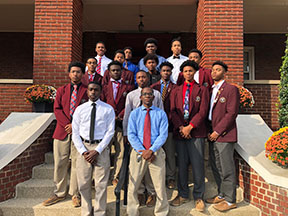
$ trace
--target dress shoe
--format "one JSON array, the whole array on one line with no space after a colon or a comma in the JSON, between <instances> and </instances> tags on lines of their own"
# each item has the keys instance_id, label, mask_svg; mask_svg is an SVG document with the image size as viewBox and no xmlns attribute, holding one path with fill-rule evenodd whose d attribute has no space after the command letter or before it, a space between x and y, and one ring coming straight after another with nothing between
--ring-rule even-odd
<instances>
[{"instance_id":1,"label":"dress shoe","mask_svg":"<svg viewBox=\"0 0 288 216\"><path fill-rule=\"evenodd\" d=\"M146 206L149 207L154 207L156 202L156 195L148 195L147 201L146 202Z\"/></svg>"},{"instance_id":2,"label":"dress shoe","mask_svg":"<svg viewBox=\"0 0 288 216\"><path fill-rule=\"evenodd\" d=\"M203 200L201 199L197 199L195 202L195 209L200 212L203 212L205 208L205 204Z\"/></svg>"},{"instance_id":3,"label":"dress shoe","mask_svg":"<svg viewBox=\"0 0 288 216\"><path fill-rule=\"evenodd\" d=\"M227 201L222 201L224 202L221 202L215 205L212 206L217 210L221 212L223 212L227 211L231 209L237 208L236 204L235 203L231 203L230 206Z\"/></svg>"},{"instance_id":4,"label":"dress shoe","mask_svg":"<svg viewBox=\"0 0 288 216\"><path fill-rule=\"evenodd\" d=\"M140 207L141 206L145 206L146 202L145 195L143 194L138 194L138 199Z\"/></svg>"},{"instance_id":5,"label":"dress shoe","mask_svg":"<svg viewBox=\"0 0 288 216\"><path fill-rule=\"evenodd\" d=\"M220 198L219 196L214 196L216 197L206 199L205 202L211 204L216 204L221 202L225 200L224 198Z\"/></svg>"},{"instance_id":6,"label":"dress shoe","mask_svg":"<svg viewBox=\"0 0 288 216\"><path fill-rule=\"evenodd\" d=\"M171 206L176 206L174 207L179 206L190 201L188 200L190 199L182 197L178 195L177 197L173 199L170 203Z\"/></svg>"},{"instance_id":7,"label":"dress shoe","mask_svg":"<svg viewBox=\"0 0 288 216\"><path fill-rule=\"evenodd\" d=\"M176 181L171 179L169 180L168 181L167 187L170 189L175 189L175 184L176 186L175 182Z\"/></svg>"},{"instance_id":8,"label":"dress shoe","mask_svg":"<svg viewBox=\"0 0 288 216\"><path fill-rule=\"evenodd\" d=\"M54 204L65 199L65 197L59 197L56 195L55 195L51 197L46 200L42 203L44 206L49 206Z\"/></svg>"}]
</instances>

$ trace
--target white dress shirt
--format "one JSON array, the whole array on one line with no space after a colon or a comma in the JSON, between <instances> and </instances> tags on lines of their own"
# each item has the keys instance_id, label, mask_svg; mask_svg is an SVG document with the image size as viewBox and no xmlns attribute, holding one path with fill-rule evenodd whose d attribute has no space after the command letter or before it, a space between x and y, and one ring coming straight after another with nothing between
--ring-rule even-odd
<instances>
[{"instance_id":1,"label":"white dress shirt","mask_svg":"<svg viewBox=\"0 0 288 216\"><path fill-rule=\"evenodd\" d=\"M116 99L118 90L121 84L121 79L119 80L115 80L112 78L110 78L111 83L112 81L113 94L114 102L115 100ZM120 84L117 89L117 84L114 82L118 82Z\"/></svg>"},{"instance_id":2,"label":"white dress shirt","mask_svg":"<svg viewBox=\"0 0 288 216\"><path fill-rule=\"evenodd\" d=\"M224 80L223 80L216 85L214 84L212 87L213 91L212 89L212 94L210 103L210 107L208 119L211 121L212 121L212 112L214 104L215 103L217 102L217 98L216 98L218 91L224 82Z\"/></svg>"},{"instance_id":3,"label":"white dress shirt","mask_svg":"<svg viewBox=\"0 0 288 216\"><path fill-rule=\"evenodd\" d=\"M107 58L104 54L101 59L101 71L100 75L104 76L104 72L108 69L108 65L112 60L108 58ZM98 55L94 58L97 60L97 64L99 64L99 60L100 56Z\"/></svg>"},{"instance_id":4,"label":"white dress shirt","mask_svg":"<svg viewBox=\"0 0 288 216\"><path fill-rule=\"evenodd\" d=\"M102 140L95 149L100 154L107 147L111 140L114 134L115 128L115 113L113 107L108 104L103 102L99 98L96 102L96 115L94 135L95 140ZM91 112L93 107L92 104L93 102L89 100L89 101L77 107L73 115L72 126L72 139L76 148L81 155L87 150L82 141L81 138L88 140L90 139L90 126Z\"/></svg>"},{"instance_id":5,"label":"white dress shirt","mask_svg":"<svg viewBox=\"0 0 288 216\"><path fill-rule=\"evenodd\" d=\"M196 83L197 82L199 85L199 70L197 70L194 75L194 79Z\"/></svg>"},{"instance_id":6,"label":"white dress shirt","mask_svg":"<svg viewBox=\"0 0 288 216\"><path fill-rule=\"evenodd\" d=\"M181 54L179 55L180 59L176 58L173 58L173 55L168 58L167 57L167 61L171 63L174 67L172 71L172 75L171 75L170 79L175 85L177 82L180 71L180 67L183 62L189 59L188 58L188 57Z\"/></svg>"},{"instance_id":7,"label":"white dress shirt","mask_svg":"<svg viewBox=\"0 0 288 216\"><path fill-rule=\"evenodd\" d=\"M123 120L123 136L127 136L128 121L130 113L141 105L141 99L140 101L141 92L142 88L138 87L138 88L128 93L126 99L125 106L125 110ZM161 93L157 90L153 89L153 92L155 97L153 101L153 105L163 110L164 110Z\"/></svg>"}]
</instances>

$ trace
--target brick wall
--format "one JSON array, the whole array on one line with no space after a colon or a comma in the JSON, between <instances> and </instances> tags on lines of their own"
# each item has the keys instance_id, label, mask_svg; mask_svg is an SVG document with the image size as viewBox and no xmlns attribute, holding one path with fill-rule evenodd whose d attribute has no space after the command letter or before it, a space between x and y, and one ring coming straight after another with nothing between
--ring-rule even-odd
<instances>
[{"instance_id":1,"label":"brick wall","mask_svg":"<svg viewBox=\"0 0 288 216\"><path fill-rule=\"evenodd\" d=\"M0 84L0 95L1 99L0 108L0 123L5 120L10 113L13 112L31 112L32 110L32 106L30 103L26 103L23 96L24 92L29 85L30 87L30 84L16 84L18 85L12 84Z\"/></svg>"},{"instance_id":2,"label":"brick wall","mask_svg":"<svg viewBox=\"0 0 288 216\"><path fill-rule=\"evenodd\" d=\"M279 80L280 76L279 69L282 63L281 57L284 56L285 44L286 38L285 34L244 34L244 42L245 46L250 46L254 47L255 57L255 80Z\"/></svg>"},{"instance_id":3,"label":"brick wall","mask_svg":"<svg viewBox=\"0 0 288 216\"><path fill-rule=\"evenodd\" d=\"M67 72L68 64L72 61L81 60L82 48L82 16L83 6L81 0L61 0L55 1L35 0L34 32L34 54L33 75L34 83L39 84L49 84L58 87L69 82L68 74Z\"/></svg>"},{"instance_id":4,"label":"brick wall","mask_svg":"<svg viewBox=\"0 0 288 216\"><path fill-rule=\"evenodd\" d=\"M223 60L229 67L229 71L226 78L230 81L235 83L242 84L243 80L243 0L233 0L235 1L227 0L218 1L212 0L199 0L197 12L197 48L203 51L204 56L202 61L203 67L210 68L213 62L217 60Z\"/></svg>"},{"instance_id":5,"label":"brick wall","mask_svg":"<svg viewBox=\"0 0 288 216\"><path fill-rule=\"evenodd\" d=\"M243 187L244 195L244 199L249 202L253 205L260 209L262 216L283 216L288 215L288 189L284 188L274 185L268 183L252 168L236 153L236 164L239 169L239 184L242 189Z\"/></svg>"},{"instance_id":6,"label":"brick wall","mask_svg":"<svg viewBox=\"0 0 288 216\"><path fill-rule=\"evenodd\" d=\"M1 43L0 50L1 55L0 62L0 79L32 79L33 75L32 71L33 69L33 33L13 32L10 33L2 32L0 34L0 45Z\"/></svg>"},{"instance_id":7,"label":"brick wall","mask_svg":"<svg viewBox=\"0 0 288 216\"><path fill-rule=\"evenodd\" d=\"M54 131L55 127L55 121L50 124L50 125L27 149L2 169L0 171L0 202L11 198L15 197L15 193L16 185L21 182L28 180L32 177L32 168L35 166L43 163L45 159L45 153L52 150L52 135Z\"/></svg>"},{"instance_id":8,"label":"brick wall","mask_svg":"<svg viewBox=\"0 0 288 216\"><path fill-rule=\"evenodd\" d=\"M260 114L261 116L269 127L274 131L278 129L279 128L278 115L277 113L278 111L276 104L278 103L278 96L279 94L278 85L258 84L245 84L245 87L249 89L252 93L254 97L255 102L255 106L254 107L249 109L245 109L244 112L248 114Z\"/></svg>"}]
</instances>

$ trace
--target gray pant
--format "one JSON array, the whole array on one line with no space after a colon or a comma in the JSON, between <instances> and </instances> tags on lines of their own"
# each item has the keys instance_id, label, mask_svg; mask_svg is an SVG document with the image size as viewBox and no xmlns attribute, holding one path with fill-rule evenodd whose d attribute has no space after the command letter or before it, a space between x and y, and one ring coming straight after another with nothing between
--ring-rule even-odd
<instances>
[{"instance_id":1,"label":"gray pant","mask_svg":"<svg viewBox=\"0 0 288 216\"><path fill-rule=\"evenodd\" d=\"M234 156L233 158L234 153L235 143L231 143L209 142L209 157L211 166L216 183L218 187L218 194L223 197L224 197L226 201L233 203L237 202L236 201L236 175L235 171Z\"/></svg>"},{"instance_id":2,"label":"gray pant","mask_svg":"<svg viewBox=\"0 0 288 216\"><path fill-rule=\"evenodd\" d=\"M178 195L185 198L189 198L188 175L188 169L189 161L191 162L193 175L193 180L194 184L193 193L194 200L198 199L202 199L205 191L205 182L204 159L204 144L205 146L204 138L191 138L193 139L181 140L177 140L176 145L178 156L178 184L177 182L178 190Z\"/></svg>"}]
</instances>

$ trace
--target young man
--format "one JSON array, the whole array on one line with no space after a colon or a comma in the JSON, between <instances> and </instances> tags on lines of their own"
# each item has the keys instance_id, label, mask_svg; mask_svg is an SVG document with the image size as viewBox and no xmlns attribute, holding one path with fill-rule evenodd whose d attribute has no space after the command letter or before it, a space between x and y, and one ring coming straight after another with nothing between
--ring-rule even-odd
<instances>
[{"instance_id":1,"label":"young man","mask_svg":"<svg viewBox=\"0 0 288 216\"><path fill-rule=\"evenodd\" d=\"M108 64L108 68L109 72L111 78L107 84L103 86L103 91L101 96L101 100L107 103L113 107L116 115L115 132L114 138L111 142L115 145L114 165L112 185L116 186L118 182L118 177L122 163L124 154L124 146L123 137L122 122L124 115L126 95L135 88L131 85L127 85L124 81L123 83L121 79L122 69L122 64L117 61L113 61Z\"/></svg>"},{"instance_id":2,"label":"young man","mask_svg":"<svg viewBox=\"0 0 288 216\"><path fill-rule=\"evenodd\" d=\"M211 77L211 70L209 69L204 68L200 66L199 66L199 70L197 70L194 76L194 80L201 86L203 85L209 89L209 92L211 89L212 84L213 86L213 81ZM190 61L191 60L195 61L198 65L200 64L202 57L202 53L200 50L196 49L192 49L189 53L188 57ZM184 81L184 78L182 73L180 73L179 76L177 83L177 85L182 85Z\"/></svg>"},{"instance_id":3,"label":"young man","mask_svg":"<svg viewBox=\"0 0 288 216\"><path fill-rule=\"evenodd\" d=\"M149 38L144 42L144 46L146 50L147 54L155 54L158 58L158 62L157 69L159 72L159 67L161 63L166 61L166 59L165 58L161 56L156 54L158 43L159 42L155 39L153 38ZM138 64L139 69L148 72L148 68L146 67L144 62L144 58L141 58Z\"/></svg>"},{"instance_id":4,"label":"young man","mask_svg":"<svg viewBox=\"0 0 288 216\"><path fill-rule=\"evenodd\" d=\"M73 62L69 64L68 71L71 82L59 88L58 88L54 105L54 113L56 117L57 123L53 136L54 140L53 146L54 162L54 181L56 189L54 191L54 196L43 202L43 206L48 206L65 199L67 192L68 181L69 159L71 153L71 169L69 193L72 197L72 203L74 207L79 207L81 204L77 186L76 167L76 161L77 151L72 141L72 117L77 106L87 101L88 99L86 92L87 87L80 82L85 72L85 65L79 62Z\"/></svg>"},{"instance_id":5,"label":"young man","mask_svg":"<svg viewBox=\"0 0 288 216\"><path fill-rule=\"evenodd\" d=\"M206 200L207 203L215 204L213 207L221 212L236 208L236 179L234 159L233 157L235 145L237 142L237 131L236 120L238 113L240 97L237 87L229 84L224 80L225 74L228 70L228 66L223 62L217 61L212 64L212 70L211 74L215 84L212 87L212 94L208 118L210 122L210 134L208 134L209 144L209 158L214 177L218 187L218 194L216 197Z\"/></svg>"},{"instance_id":6,"label":"young man","mask_svg":"<svg viewBox=\"0 0 288 216\"><path fill-rule=\"evenodd\" d=\"M121 50L117 50L115 53L114 57L114 61L117 61L121 63L121 67L122 73L121 77L122 81L129 85L133 85L134 87L134 76L133 72L130 71L122 67L123 64L125 60L125 55L123 51ZM102 85L106 85L109 82L110 78L110 74L109 70L106 70L103 77L102 84Z\"/></svg>"},{"instance_id":7,"label":"young man","mask_svg":"<svg viewBox=\"0 0 288 216\"><path fill-rule=\"evenodd\" d=\"M177 82L180 71L180 67L183 62L188 59L188 57L181 54L182 49L181 45L180 38L176 38L172 40L171 45L172 57L171 55L168 59L167 57L167 61L171 63L174 67L172 71L171 80L175 85Z\"/></svg>"},{"instance_id":8,"label":"young man","mask_svg":"<svg viewBox=\"0 0 288 216\"><path fill-rule=\"evenodd\" d=\"M149 170L157 196L156 205L154 211L155 216L168 215L169 209L165 186L165 153L161 147L166 141L168 134L168 120L164 111L152 105L154 97L152 88L146 87L141 90L141 96L142 106L132 111L129 118L128 129L128 139L133 149L132 149L130 157L129 172L128 198L127 213L134 216L139 215L139 203L137 195L137 192L143 178L147 170Z\"/></svg>"},{"instance_id":9,"label":"young man","mask_svg":"<svg viewBox=\"0 0 288 216\"><path fill-rule=\"evenodd\" d=\"M149 85L151 85L157 82L161 79L161 75L160 74L156 68L157 65L159 61L157 55L153 54L147 54L144 58L144 64L145 66L148 70L147 75L148 73L149 81Z\"/></svg>"},{"instance_id":10,"label":"young man","mask_svg":"<svg viewBox=\"0 0 288 216\"><path fill-rule=\"evenodd\" d=\"M124 143L128 142L127 136L128 120L131 112L138 107L142 105L142 101L140 99L141 94L141 90L145 87L148 87L149 83L147 72L143 71L140 70L136 75L136 79L138 86L138 88L128 93L126 100L125 107L125 109L123 121L123 129ZM150 207L154 206L156 201L155 192L149 172L146 172L145 176L144 177L145 186L142 183L138 191L138 198L141 205L145 205L145 202L148 207ZM160 92L156 90L154 90L154 96L155 98L152 103L156 107L161 108L159 109L164 109ZM148 194L147 202L144 194L145 190L145 187L146 187Z\"/></svg>"},{"instance_id":11,"label":"young man","mask_svg":"<svg viewBox=\"0 0 288 216\"><path fill-rule=\"evenodd\" d=\"M160 70L161 80L151 86L151 88L158 90L161 94L165 112L166 112L169 121L168 138L163 146L163 148L166 154L166 175L167 187L170 189L174 189L176 185L175 184L176 172L175 151L175 145L173 139L173 125L171 120L170 105L170 99L172 90L177 86L170 81L170 77L172 73L173 66L171 63L167 62L163 62L160 66Z\"/></svg>"},{"instance_id":12,"label":"young man","mask_svg":"<svg viewBox=\"0 0 288 216\"><path fill-rule=\"evenodd\" d=\"M97 64L98 64L96 68L96 72L102 76L104 75L104 73L107 69L108 64L112 61L112 60L106 57L105 54L106 50L104 42L100 41L96 43L96 46L95 50L97 54L98 55L94 58L97 60Z\"/></svg>"},{"instance_id":13,"label":"young man","mask_svg":"<svg viewBox=\"0 0 288 216\"><path fill-rule=\"evenodd\" d=\"M89 82L91 82L93 81L101 83L102 81L102 76L100 74L96 73L97 61L94 57L91 57L87 59L86 64L87 70L82 78L82 83L87 86Z\"/></svg>"},{"instance_id":14,"label":"young man","mask_svg":"<svg viewBox=\"0 0 288 216\"><path fill-rule=\"evenodd\" d=\"M187 60L182 64L180 69L183 74L185 81L182 85L177 87L172 93L171 104L171 113L174 130L174 138L176 139L178 156L178 195L171 203L172 206L179 206L188 201L189 199L188 174L188 166L191 161L193 176L194 187L193 190L193 195L195 203L195 207L197 211L204 211L205 206L203 199L205 188L204 156L204 140L207 135L205 120L207 116L209 103L209 93L206 87L198 85L193 79L194 75L199 68L197 63L193 61Z\"/></svg>"},{"instance_id":15,"label":"young man","mask_svg":"<svg viewBox=\"0 0 288 216\"><path fill-rule=\"evenodd\" d=\"M77 166L77 178L82 202L81 215L106 215L107 191L107 185L109 177L110 165L110 155L109 144L114 134L115 120L115 116L113 108L109 105L101 101L99 98L101 94L101 83L90 82L88 85L87 93L90 100L77 108L73 117L72 127L73 133L72 138L78 151ZM92 200L91 196L92 184L92 175L95 183L95 200L94 213L92 207Z\"/></svg>"}]
</instances>

